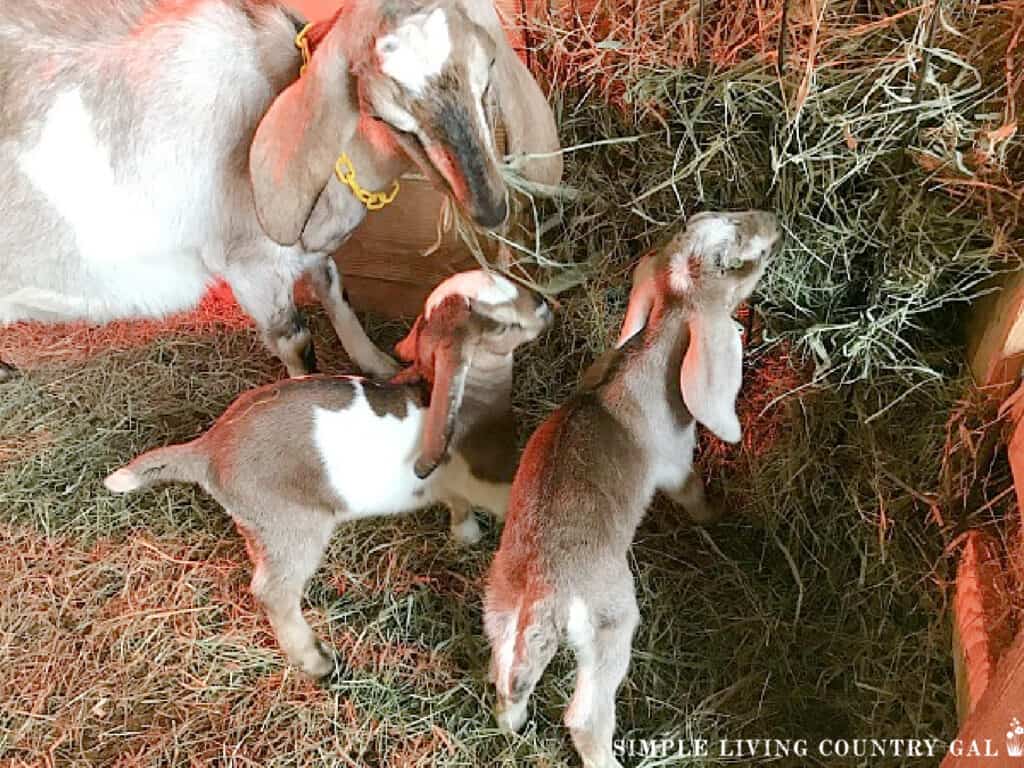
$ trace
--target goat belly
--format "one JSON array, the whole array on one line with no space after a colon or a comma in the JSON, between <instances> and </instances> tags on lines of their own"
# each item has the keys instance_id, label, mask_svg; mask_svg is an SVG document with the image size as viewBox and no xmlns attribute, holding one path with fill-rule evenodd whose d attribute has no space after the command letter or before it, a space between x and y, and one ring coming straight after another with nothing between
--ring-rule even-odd
<instances>
[{"instance_id":1,"label":"goat belly","mask_svg":"<svg viewBox=\"0 0 1024 768\"><path fill-rule=\"evenodd\" d=\"M419 450L426 410L408 402L402 416L390 413L378 414L367 399L363 387L359 386L352 403L342 410L315 409L313 437L329 483L344 503L346 519L398 514L411 511L437 501L432 477L424 481L415 477L414 466Z\"/></svg>"}]
</instances>

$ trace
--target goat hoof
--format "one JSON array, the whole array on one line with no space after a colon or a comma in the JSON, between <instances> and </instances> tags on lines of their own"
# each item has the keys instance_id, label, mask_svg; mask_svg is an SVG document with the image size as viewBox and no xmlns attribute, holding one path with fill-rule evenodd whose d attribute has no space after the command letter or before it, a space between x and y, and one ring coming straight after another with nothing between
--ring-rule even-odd
<instances>
[{"instance_id":1,"label":"goat hoof","mask_svg":"<svg viewBox=\"0 0 1024 768\"><path fill-rule=\"evenodd\" d=\"M299 665L304 673L315 680L324 681L332 677L338 672L340 665L333 650L318 639L314 647L300 661Z\"/></svg>"},{"instance_id":2,"label":"goat hoof","mask_svg":"<svg viewBox=\"0 0 1024 768\"><path fill-rule=\"evenodd\" d=\"M18 377L19 373L18 369L0 360L0 383L6 382Z\"/></svg>"},{"instance_id":3,"label":"goat hoof","mask_svg":"<svg viewBox=\"0 0 1024 768\"><path fill-rule=\"evenodd\" d=\"M477 544L482 538L482 532L477 521L471 512L465 520L452 526L452 536L456 543L463 546L469 546Z\"/></svg>"},{"instance_id":4,"label":"goat hoof","mask_svg":"<svg viewBox=\"0 0 1024 768\"><path fill-rule=\"evenodd\" d=\"M521 706L509 706L495 711L495 717L498 727L507 733L516 733L520 731L526 723L527 717L527 712L525 704Z\"/></svg>"}]
</instances>

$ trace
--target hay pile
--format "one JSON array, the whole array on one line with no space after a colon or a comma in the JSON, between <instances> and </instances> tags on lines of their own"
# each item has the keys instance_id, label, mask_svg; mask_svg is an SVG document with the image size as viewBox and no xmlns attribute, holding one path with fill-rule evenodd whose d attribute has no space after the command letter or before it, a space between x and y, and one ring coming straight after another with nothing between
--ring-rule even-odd
<instances>
[{"instance_id":1,"label":"hay pile","mask_svg":"<svg viewBox=\"0 0 1024 768\"><path fill-rule=\"evenodd\" d=\"M746 438L737 450L706 440L700 455L713 492L730 513L723 524L701 531L660 500L639 533L633 556L643 618L631 673L618 699L623 738L953 738L955 726L947 601L956 536L970 524L1008 536L1013 502L1003 462L976 464L976 446L999 427L963 371L962 310L991 274L1019 267L1021 148L1015 137L1024 3L945 2L881 3L871 0L790 0L784 25L782 0L607 2L592 12L571 5L530 28L534 66L553 82L567 152L568 188L550 199L534 191L540 236L523 236L510 265L558 295L559 323L520 361L516 408L530 429L573 391L581 369L613 339L624 308L633 259L699 209L762 206L780 212L789 242L757 295L741 413ZM99 478L139 450L197 435L241 390L281 375L248 328L199 317L88 360L47 361L0 396L0 648L0 760L106 765L186 762L265 766L331 760L354 766L575 765L560 719L572 682L569 658L559 657L536 696L535 717L522 737L506 738L491 730L478 596L496 531L469 554L447 544L440 514L343 528L309 598L311 622L350 657L351 674L325 690L308 685L284 666L265 623L245 591L248 572L242 544L214 503L192 489L173 487L126 498L105 494ZM325 370L345 370L324 316L311 318ZM383 343L397 339L400 326L370 328ZM957 468L943 485L942 466Z\"/></svg>"},{"instance_id":2,"label":"hay pile","mask_svg":"<svg viewBox=\"0 0 1024 768\"><path fill-rule=\"evenodd\" d=\"M951 737L955 730L946 602L958 537L968 526L990 529L1014 552L1021 551L1017 511L1003 457L978 449L1003 428L964 367L965 317L971 301L993 290L992 277L1021 267L1024 157L1016 126L1024 72L1024 4L1017 2L884 3L762 0L585 3L578 0L532 24L533 66L555 84L567 161L566 189L555 195L519 182L541 227L521 234L511 264L557 295L564 307L557 341L531 351L539 376L523 399L523 410L543 415L573 388L579 359L590 359L613 338L628 292L628 271L636 256L678 229L690 214L702 210L766 207L782 216L789 242L758 290L741 415L746 436L739 452L708 439L703 447L703 467L738 520L707 535L708 564L699 587L707 602L684 601L703 641L686 650L715 660L692 671L698 681L723 664L732 671L699 691L729 691L729 704L710 707L734 729L761 735L800 732ZM679 599L678 572L651 589L651 602ZM674 527L677 512L656 507L650 527ZM1005 598L1019 620L1024 607L1019 584ZM758 589L741 582L757 573Z\"/></svg>"}]
</instances>

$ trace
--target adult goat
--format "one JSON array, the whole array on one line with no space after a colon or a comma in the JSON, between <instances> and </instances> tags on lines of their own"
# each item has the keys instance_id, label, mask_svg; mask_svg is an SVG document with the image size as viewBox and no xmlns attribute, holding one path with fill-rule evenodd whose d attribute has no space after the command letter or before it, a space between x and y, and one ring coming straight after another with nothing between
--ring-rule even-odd
<instances>
[{"instance_id":1,"label":"adult goat","mask_svg":"<svg viewBox=\"0 0 1024 768\"><path fill-rule=\"evenodd\" d=\"M381 376L395 371L395 363L368 339L346 299L332 254L381 198L356 193L387 191L413 163L483 227L498 227L507 216L506 191L495 154L490 117L500 111L513 152L549 153L558 147L554 121L542 92L510 48L490 0L348 0L334 18L309 32L318 44L301 78L302 58L294 40L305 22L272 0L6 0L0 7L0 323L156 317L194 306L214 278L223 278L292 376L315 369L313 343L293 299L294 281L307 272L349 356L364 370ZM551 154L528 165L527 176L550 183L561 177L561 159ZM351 173L336 173L336 161Z\"/></svg>"}]
</instances>

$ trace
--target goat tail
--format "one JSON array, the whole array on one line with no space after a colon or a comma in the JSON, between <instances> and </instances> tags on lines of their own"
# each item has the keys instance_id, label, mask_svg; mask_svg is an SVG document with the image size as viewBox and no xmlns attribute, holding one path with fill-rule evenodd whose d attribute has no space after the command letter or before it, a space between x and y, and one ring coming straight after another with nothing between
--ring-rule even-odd
<instances>
[{"instance_id":1,"label":"goat tail","mask_svg":"<svg viewBox=\"0 0 1024 768\"><path fill-rule=\"evenodd\" d=\"M173 481L195 483L203 485L208 477L209 459L205 452L198 448L198 441L156 449L142 454L129 463L107 476L104 481L106 488L114 493L121 494L147 487L156 482L165 481Z\"/></svg>"}]
</instances>

